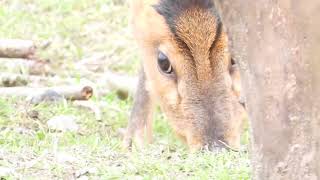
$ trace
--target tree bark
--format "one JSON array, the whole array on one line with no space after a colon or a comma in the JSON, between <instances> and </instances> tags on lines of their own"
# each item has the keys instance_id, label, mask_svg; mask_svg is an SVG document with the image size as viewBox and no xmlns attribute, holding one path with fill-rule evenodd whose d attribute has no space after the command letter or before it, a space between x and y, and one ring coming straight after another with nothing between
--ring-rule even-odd
<instances>
[{"instance_id":1,"label":"tree bark","mask_svg":"<svg viewBox=\"0 0 320 180\"><path fill-rule=\"evenodd\" d=\"M233 56L238 62L242 76L242 80L251 126L253 179L320 179L320 111L320 95L320 70L320 20L320 0L299 1L295 0L272 1L268 0L215 0L216 6L221 16L228 33L230 41L230 49Z\"/></svg>"}]
</instances>

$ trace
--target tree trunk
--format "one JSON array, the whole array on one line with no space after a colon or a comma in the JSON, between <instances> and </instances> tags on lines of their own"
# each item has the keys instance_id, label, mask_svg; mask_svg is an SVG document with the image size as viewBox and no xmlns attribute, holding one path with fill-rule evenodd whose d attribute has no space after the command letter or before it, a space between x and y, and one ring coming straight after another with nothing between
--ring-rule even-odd
<instances>
[{"instance_id":1,"label":"tree trunk","mask_svg":"<svg viewBox=\"0 0 320 180\"><path fill-rule=\"evenodd\" d=\"M320 111L320 87L320 20L320 0L303 1L299 0L284 0L280 1L260 0L215 0L216 6L221 16L229 35L230 41L230 49L233 56L238 62L241 71L242 79L251 126L253 179L320 179Z\"/></svg>"}]
</instances>

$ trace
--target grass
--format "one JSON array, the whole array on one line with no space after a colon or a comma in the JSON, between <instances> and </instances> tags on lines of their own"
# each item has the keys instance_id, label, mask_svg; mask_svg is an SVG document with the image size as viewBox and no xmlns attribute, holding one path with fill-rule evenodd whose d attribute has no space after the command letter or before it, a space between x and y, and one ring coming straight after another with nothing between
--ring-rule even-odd
<instances>
[{"instance_id":1,"label":"grass","mask_svg":"<svg viewBox=\"0 0 320 180\"><path fill-rule=\"evenodd\" d=\"M117 130L126 126L128 116L132 103L132 98L125 101L119 100L114 92L100 99L93 99L97 101L105 101L108 105L103 110L103 121L96 121L93 114L89 111L77 108L68 103L54 104L40 104L36 106L32 106L17 98L0 98L0 177L4 179L72 179L86 176L90 179L244 179L250 179L250 167L247 152L204 152L189 153L186 146L176 139L162 114L158 112L154 120L155 142L144 149L139 151L128 152L121 149L121 138ZM61 74L67 75L81 73L74 70L74 64L81 59L96 53L103 53L106 57L106 68L133 74L137 72L139 64L137 50L127 25L128 21L128 3L123 0L1 0L0 4L0 37L13 38L32 39L39 47L44 41L52 44L46 49L39 49L37 56L50 60ZM63 114L76 116L80 128L79 132L55 132L48 129L46 122L52 117ZM35 118L30 115L36 112L40 114ZM247 136L243 140L244 145L248 143ZM1 174L4 169L9 172Z\"/></svg>"}]
</instances>

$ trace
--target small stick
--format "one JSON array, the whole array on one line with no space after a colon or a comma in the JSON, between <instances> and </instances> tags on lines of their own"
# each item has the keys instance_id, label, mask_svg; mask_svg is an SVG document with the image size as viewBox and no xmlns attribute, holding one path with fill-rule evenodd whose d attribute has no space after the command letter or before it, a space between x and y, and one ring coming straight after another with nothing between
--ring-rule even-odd
<instances>
[{"instance_id":1,"label":"small stick","mask_svg":"<svg viewBox=\"0 0 320 180\"><path fill-rule=\"evenodd\" d=\"M94 89L89 86L59 86L55 87L48 87L40 88L20 87L12 87L0 88L0 96L7 97L27 97L40 95L49 90L55 91L57 93L69 100L87 100L91 98L93 94L93 90Z\"/></svg>"}]
</instances>

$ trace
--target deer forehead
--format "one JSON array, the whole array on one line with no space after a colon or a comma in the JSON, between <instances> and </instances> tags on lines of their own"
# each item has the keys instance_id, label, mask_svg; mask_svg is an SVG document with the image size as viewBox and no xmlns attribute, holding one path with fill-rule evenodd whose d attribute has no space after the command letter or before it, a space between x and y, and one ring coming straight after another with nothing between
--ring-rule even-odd
<instances>
[{"instance_id":1,"label":"deer forehead","mask_svg":"<svg viewBox=\"0 0 320 180\"><path fill-rule=\"evenodd\" d=\"M180 73L195 74L201 79L205 80L213 78L207 74L212 73L213 69L217 61L224 61L219 54L216 57L214 53L221 54L226 48L225 38L220 38L225 35L221 32L222 26L218 17L214 12L209 0L200 0L196 1L192 0L177 1L167 0L151 0L143 2L140 8L136 7L134 17L135 35L138 41L147 52L149 57L156 58L155 54L158 50L165 49L168 53L165 52Z\"/></svg>"},{"instance_id":2,"label":"deer forehead","mask_svg":"<svg viewBox=\"0 0 320 180\"><path fill-rule=\"evenodd\" d=\"M176 21L176 30L175 35L178 40L186 44L191 53L195 55L202 54L208 54L214 42L219 34L220 23L210 12L197 8L188 10L181 14Z\"/></svg>"}]
</instances>

